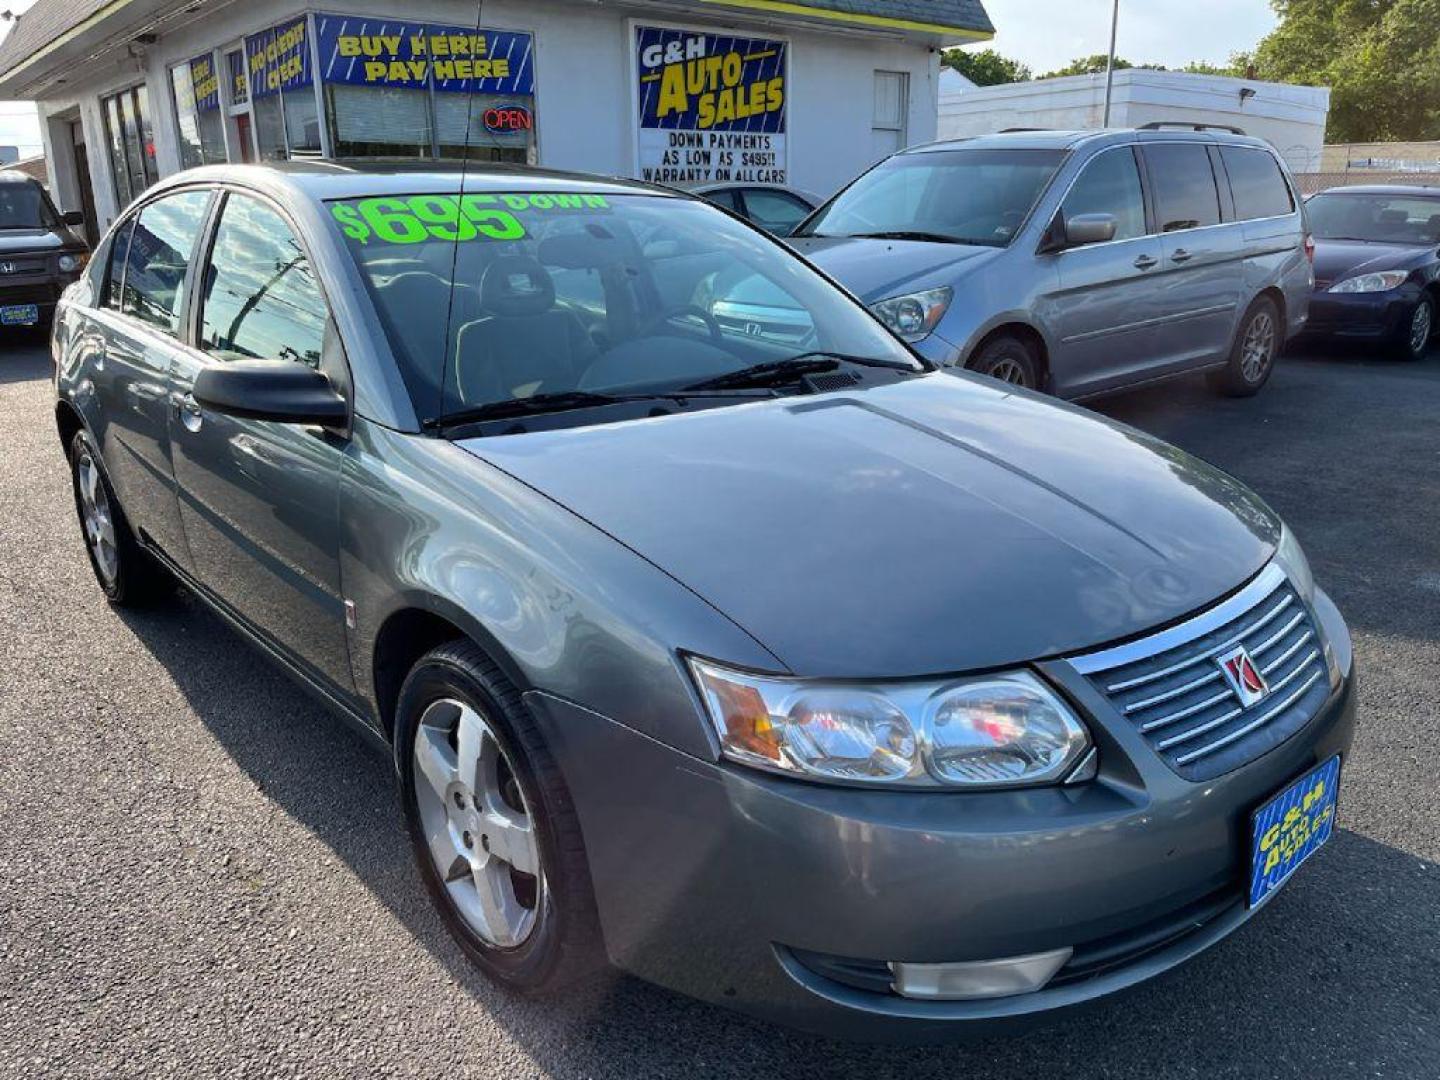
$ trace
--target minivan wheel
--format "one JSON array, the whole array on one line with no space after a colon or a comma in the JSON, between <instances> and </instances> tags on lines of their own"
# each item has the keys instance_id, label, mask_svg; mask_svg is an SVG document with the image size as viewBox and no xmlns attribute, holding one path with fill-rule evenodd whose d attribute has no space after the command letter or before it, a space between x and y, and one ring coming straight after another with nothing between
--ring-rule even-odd
<instances>
[{"instance_id":1,"label":"minivan wheel","mask_svg":"<svg viewBox=\"0 0 1440 1080\"><path fill-rule=\"evenodd\" d=\"M1253 396L1268 382L1283 341L1278 305L1269 297L1261 296L1252 303L1242 317L1227 365L1212 376L1212 385L1222 393L1237 397Z\"/></svg>"},{"instance_id":2,"label":"minivan wheel","mask_svg":"<svg viewBox=\"0 0 1440 1080\"><path fill-rule=\"evenodd\" d=\"M135 606L154 601L164 595L173 584L173 579L138 542L119 504L104 468L99 451L89 434L83 428L73 436L69 449L74 499L92 570L98 583L109 601L116 606Z\"/></svg>"},{"instance_id":3,"label":"minivan wheel","mask_svg":"<svg viewBox=\"0 0 1440 1080\"><path fill-rule=\"evenodd\" d=\"M1039 387L1038 363L1030 346L1023 340L1010 334L1000 334L988 341L966 365L970 369L1014 385L1035 389Z\"/></svg>"},{"instance_id":4,"label":"minivan wheel","mask_svg":"<svg viewBox=\"0 0 1440 1080\"><path fill-rule=\"evenodd\" d=\"M458 640L433 649L415 665L401 689L396 716L396 748L405 817L419 871L448 928L472 961L494 980L521 992L539 995L571 983L604 966L602 944L582 838L568 789L522 698L497 667L473 642Z\"/></svg>"},{"instance_id":5,"label":"minivan wheel","mask_svg":"<svg viewBox=\"0 0 1440 1080\"><path fill-rule=\"evenodd\" d=\"M1435 328L1435 303L1428 295L1421 298L1406 325L1398 344L1398 353L1402 359L1417 361L1423 359L1427 352L1429 344Z\"/></svg>"}]
</instances>

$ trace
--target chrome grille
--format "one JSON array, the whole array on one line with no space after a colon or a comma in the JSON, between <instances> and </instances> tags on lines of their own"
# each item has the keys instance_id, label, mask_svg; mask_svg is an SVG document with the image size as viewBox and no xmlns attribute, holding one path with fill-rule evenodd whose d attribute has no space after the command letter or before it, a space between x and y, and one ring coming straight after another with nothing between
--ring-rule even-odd
<instances>
[{"instance_id":1,"label":"chrome grille","mask_svg":"<svg viewBox=\"0 0 1440 1080\"><path fill-rule=\"evenodd\" d=\"M1141 734L1172 769L1189 780L1205 780L1232 770L1273 748L1304 725L1322 707L1330 691L1329 668L1313 615L1278 567L1272 565L1237 595L1190 621L1142 640L1075 659L1071 661ZM1217 658L1242 645L1269 688L1262 698L1246 708L1223 672Z\"/></svg>"}]
</instances>

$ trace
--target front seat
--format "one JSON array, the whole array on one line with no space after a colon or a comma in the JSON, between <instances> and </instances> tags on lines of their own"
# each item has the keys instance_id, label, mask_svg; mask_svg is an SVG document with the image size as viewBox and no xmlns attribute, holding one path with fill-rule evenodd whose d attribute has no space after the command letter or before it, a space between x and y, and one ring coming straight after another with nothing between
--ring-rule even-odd
<instances>
[{"instance_id":1,"label":"front seat","mask_svg":"<svg viewBox=\"0 0 1440 1080\"><path fill-rule=\"evenodd\" d=\"M497 257L484 272L479 289L481 317L462 326L457 339L456 382L461 404L477 404L576 389L580 375L596 356L596 350L583 324L572 311L556 305L556 292L550 275L543 265L529 256L509 255Z\"/></svg>"}]
</instances>

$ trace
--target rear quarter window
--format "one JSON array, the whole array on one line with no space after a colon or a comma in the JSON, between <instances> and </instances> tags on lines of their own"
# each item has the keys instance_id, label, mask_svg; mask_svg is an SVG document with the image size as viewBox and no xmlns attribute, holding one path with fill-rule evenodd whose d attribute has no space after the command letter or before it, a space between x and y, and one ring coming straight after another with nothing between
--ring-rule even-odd
<instances>
[{"instance_id":1,"label":"rear quarter window","mask_svg":"<svg viewBox=\"0 0 1440 1080\"><path fill-rule=\"evenodd\" d=\"M1239 147L1222 147L1220 152L1228 177L1235 207L1235 216L1240 220L1281 216L1294 212L1294 203L1290 190L1277 162L1271 154L1263 150Z\"/></svg>"}]
</instances>

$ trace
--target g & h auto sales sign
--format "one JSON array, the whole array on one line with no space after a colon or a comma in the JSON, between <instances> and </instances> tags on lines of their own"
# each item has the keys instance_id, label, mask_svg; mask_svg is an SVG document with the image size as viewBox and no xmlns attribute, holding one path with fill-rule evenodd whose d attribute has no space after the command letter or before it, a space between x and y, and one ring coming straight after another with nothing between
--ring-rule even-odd
<instances>
[{"instance_id":1,"label":"g & h auto sales sign","mask_svg":"<svg viewBox=\"0 0 1440 1080\"><path fill-rule=\"evenodd\" d=\"M639 173L643 180L672 184L693 184L724 181L787 183L786 132L786 71L789 45L783 41L641 25L636 27Z\"/></svg>"}]
</instances>

